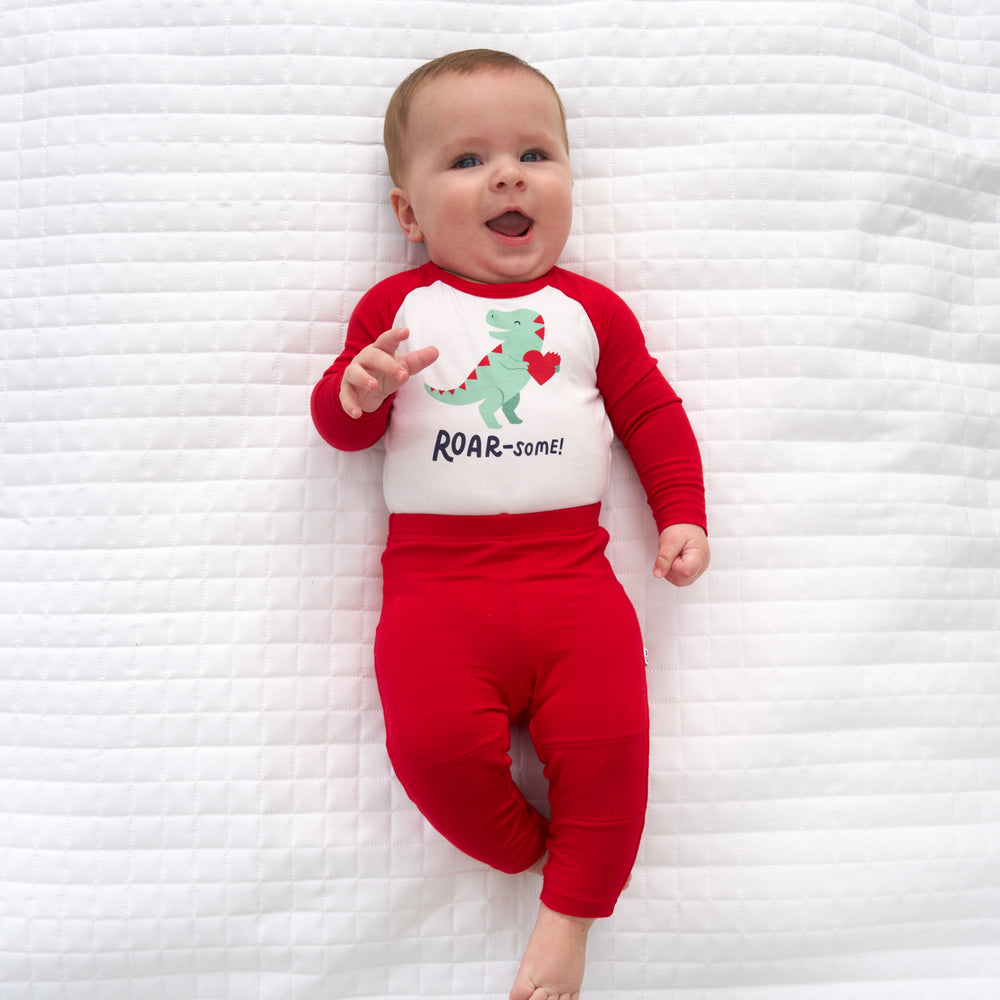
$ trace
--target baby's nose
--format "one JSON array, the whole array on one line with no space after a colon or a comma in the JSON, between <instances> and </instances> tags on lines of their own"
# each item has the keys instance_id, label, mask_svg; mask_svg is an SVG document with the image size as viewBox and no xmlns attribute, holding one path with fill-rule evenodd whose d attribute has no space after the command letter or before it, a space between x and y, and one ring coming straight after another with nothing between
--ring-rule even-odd
<instances>
[{"instance_id":1,"label":"baby's nose","mask_svg":"<svg viewBox=\"0 0 1000 1000\"><path fill-rule=\"evenodd\" d=\"M508 187L518 187L523 185L524 181L524 173L520 166L519 162L505 164L498 169L494 177L494 184L497 189L504 189Z\"/></svg>"}]
</instances>

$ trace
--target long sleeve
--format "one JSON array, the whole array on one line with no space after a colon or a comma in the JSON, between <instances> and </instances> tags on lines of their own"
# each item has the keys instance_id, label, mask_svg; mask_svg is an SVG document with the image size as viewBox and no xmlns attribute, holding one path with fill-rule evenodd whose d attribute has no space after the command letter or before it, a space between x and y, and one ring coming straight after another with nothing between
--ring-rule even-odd
<instances>
[{"instance_id":1,"label":"long sleeve","mask_svg":"<svg viewBox=\"0 0 1000 1000\"><path fill-rule=\"evenodd\" d=\"M695 524L707 531L707 522L701 457L697 442L683 406L658 369L654 368L626 393L609 413L613 428L632 459L659 531L672 524Z\"/></svg>"},{"instance_id":2,"label":"long sleeve","mask_svg":"<svg viewBox=\"0 0 1000 1000\"><path fill-rule=\"evenodd\" d=\"M591 313L601 348L601 359L598 365L598 386L615 433L626 448L633 462L659 530L676 523L695 524L707 530L702 464L698 445L680 399L664 378L647 348L637 319L621 299L610 292Z\"/></svg>"}]
</instances>

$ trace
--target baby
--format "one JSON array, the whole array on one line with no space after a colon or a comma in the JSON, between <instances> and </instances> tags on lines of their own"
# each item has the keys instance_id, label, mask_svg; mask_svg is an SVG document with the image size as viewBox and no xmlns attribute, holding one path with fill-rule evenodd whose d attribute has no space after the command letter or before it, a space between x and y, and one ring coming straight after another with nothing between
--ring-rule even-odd
<instances>
[{"instance_id":1,"label":"baby","mask_svg":"<svg viewBox=\"0 0 1000 1000\"><path fill-rule=\"evenodd\" d=\"M709 565L701 461L686 414L650 355L634 315L611 290L555 266L570 233L573 185L563 107L549 79L513 55L476 49L443 57L417 69L397 89L387 110L384 137L393 182L391 205L407 239L424 244L430 263L382 281L363 297L350 320L344 351L313 390L312 417L323 439L338 448L357 451L385 438L384 496L391 515L383 565L383 607L375 642L375 665L393 771L431 825L466 853L504 872L538 871L543 879L538 917L516 975L509 1000L567 1000L580 996L587 934L595 919L610 915L634 865L645 817L649 751L644 652L636 615L603 552L609 538L597 520L608 481L612 438L617 433L633 460L660 533L653 575L684 587ZM510 776L510 722L524 717L548 780L550 818L528 803Z\"/></svg>"}]
</instances>

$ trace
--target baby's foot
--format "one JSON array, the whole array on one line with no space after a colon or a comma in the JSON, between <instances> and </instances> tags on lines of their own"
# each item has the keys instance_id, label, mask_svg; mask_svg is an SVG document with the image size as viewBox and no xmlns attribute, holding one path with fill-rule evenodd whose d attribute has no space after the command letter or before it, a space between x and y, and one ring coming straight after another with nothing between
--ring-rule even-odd
<instances>
[{"instance_id":1,"label":"baby's foot","mask_svg":"<svg viewBox=\"0 0 1000 1000\"><path fill-rule=\"evenodd\" d=\"M578 1000L584 975L587 936L593 920L568 916L552 910L542 904L508 1000Z\"/></svg>"}]
</instances>

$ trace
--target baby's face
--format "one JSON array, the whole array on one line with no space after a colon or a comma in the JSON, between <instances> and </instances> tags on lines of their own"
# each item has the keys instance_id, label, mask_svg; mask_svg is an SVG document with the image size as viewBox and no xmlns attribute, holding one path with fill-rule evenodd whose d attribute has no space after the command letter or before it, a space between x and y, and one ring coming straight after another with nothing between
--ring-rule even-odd
<instances>
[{"instance_id":1,"label":"baby's face","mask_svg":"<svg viewBox=\"0 0 1000 1000\"><path fill-rule=\"evenodd\" d=\"M427 82L415 96L408 119L405 140L406 167L401 185L392 191L393 207L408 239L425 244L430 259L443 268L471 281L491 283L526 281L541 276L555 264L567 240L571 227L573 181L558 102L546 82L527 71L489 71L465 75L450 74Z\"/></svg>"}]
</instances>

